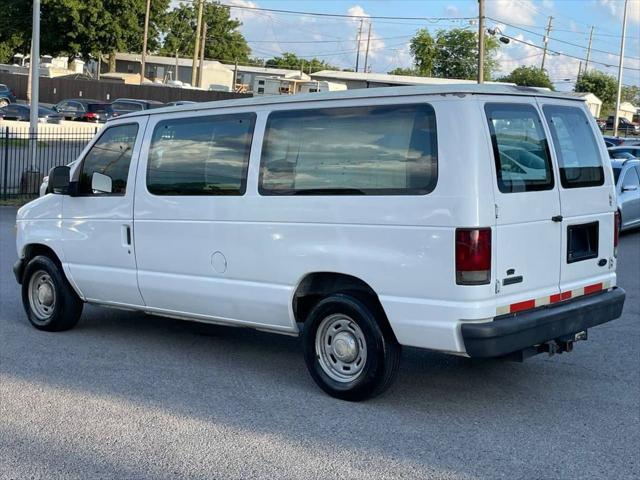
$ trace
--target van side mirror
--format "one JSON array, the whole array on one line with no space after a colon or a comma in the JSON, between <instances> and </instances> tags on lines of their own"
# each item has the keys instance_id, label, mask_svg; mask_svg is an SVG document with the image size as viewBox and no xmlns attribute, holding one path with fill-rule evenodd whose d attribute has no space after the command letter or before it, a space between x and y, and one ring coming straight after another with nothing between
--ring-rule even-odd
<instances>
[{"instance_id":1,"label":"van side mirror","mask_svg":"<svg viewBox=\"0 0 640 480\"><path fill-rule=\"evenodd\" d=\"M54 193L58 193L67 194L70 183L70 168L67 166L57 166L52 169L49 174L48 179L49 185L49 189Z\"/></svg>"},{"instance_id":2,"label":"van side mirror","mask_svg":"<svg viewBox=\"0 0 640 480\"><path fill-rule=\"evenodd\" d=\"M94 172L92 176L92 180L91 187L93 191L103 193L112 193L112 180L110 176L102 174L98 172Z\"/></svg>"}]
</instances>

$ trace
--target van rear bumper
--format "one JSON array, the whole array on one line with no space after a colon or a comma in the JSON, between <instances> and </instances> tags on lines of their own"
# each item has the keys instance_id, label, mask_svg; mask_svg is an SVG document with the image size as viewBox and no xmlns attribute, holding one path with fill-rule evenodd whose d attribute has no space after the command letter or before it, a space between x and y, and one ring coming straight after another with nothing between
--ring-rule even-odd
<instances>
[{"instance_id":1,"label":"van rear bumper","mask_svg":"<svg viewBox=\"0 0 640 480\"><path fill-rule=\"evenodd\" d=\"M621 315L625 298L625 291L621 288L615 287L608 291L581 297L555 305L543 307L521 313L509 314L496 317L492 322L462 324L461 331L467 355L476 358L499 357L566 336L580 332L615 319Z\"/></svg>"}]
</instances>

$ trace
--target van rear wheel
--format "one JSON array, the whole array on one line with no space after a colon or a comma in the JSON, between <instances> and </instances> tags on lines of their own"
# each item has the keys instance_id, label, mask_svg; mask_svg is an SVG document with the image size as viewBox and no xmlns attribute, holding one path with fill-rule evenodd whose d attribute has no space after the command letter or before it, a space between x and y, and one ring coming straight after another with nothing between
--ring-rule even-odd
<instances>
[{"instance_id":1,"label":"van rear wheel","mask_svg":"<svg viewBox=\"0 0 640 480\"><path fill-rule=\"evenodd\" d=\"M382 327L386 321L379 307L365 298L342 294L334 294L320 301L311 311L305 323L303 334L304 353L307 366L313 379L325 392L334 397L351 401L359 401L379 395L390 386L398 369L401 349L392 334Z\"/></svg>"},{"instance_id":2,"label":"van rear wheel","mask_svg":"<svg viewBox=\"0 0 640 480\"><path fill-rule=\"evenodd\" d=\"M78 322L84 305L65 277L59 266L48 256L38 255L29 261L25 269L22 284L22 300L29 321L36 329L48 331L63 331L74 327Z\"/></svg>"}]
</instances>

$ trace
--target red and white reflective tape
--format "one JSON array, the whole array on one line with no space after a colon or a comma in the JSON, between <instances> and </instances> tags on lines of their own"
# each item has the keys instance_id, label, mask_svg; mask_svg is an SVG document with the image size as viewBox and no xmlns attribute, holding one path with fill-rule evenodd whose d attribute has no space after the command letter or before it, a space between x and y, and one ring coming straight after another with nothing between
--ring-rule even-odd
<instances>
[{"instance_id":1,"label":"red and white reflective tape","mask_svg":"<svg viewBox=\"0 0 640 480\"><path fill-rule=\"evenodd\" d=\"M522 301L498 307L496 310L496 315L501 315L519 312L543 306L557 303L574 298L599 292L603 290L607 290L613 286L613 282L609 281L605 281L566 291L548 296Z\"/></svg>"}]
</instances>

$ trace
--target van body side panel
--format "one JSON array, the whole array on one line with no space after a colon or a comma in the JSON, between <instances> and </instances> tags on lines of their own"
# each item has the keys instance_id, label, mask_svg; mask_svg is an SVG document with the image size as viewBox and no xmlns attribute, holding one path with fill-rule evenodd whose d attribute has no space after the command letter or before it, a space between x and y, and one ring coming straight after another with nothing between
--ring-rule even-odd
<instances>
[{"instance_id":1,"label":"van body side panel","mask_svg":"<svg viewBox=\"0 0 640 480\"><path fill-rule=\"evenodd\" d=\"M465 133L465 142L459 141L459 118L478 118L477 104L452 95L446 98L368 99L366 104L429 103L435 110L438 139L438 184L428 195L390 195L260 196L257 190L264 127L269 108L259 110L252 144L246 193L242 196L153 196L146 188L147 154L155 121L151 118L142 150L135 201L135 232L139 284L145 301L149 307L270 327L297 329L291 310L292 294L306 275L316 272L335 272L355 276L370 285L378 295L399 341L406 345L460 352L463 348L459 334L459 319L480 320L493 314L493 285L455 288L455 228L493 225L494 205L483 133L472 129ZM314 101L301 105L276 105L272 109L314 108ZM362 100L350 101L355 107L366 103ZM346 107L350 102L340 101L335 106ZM323 108L331 107L325 100Z\"/></svg>"}]
</instances>

